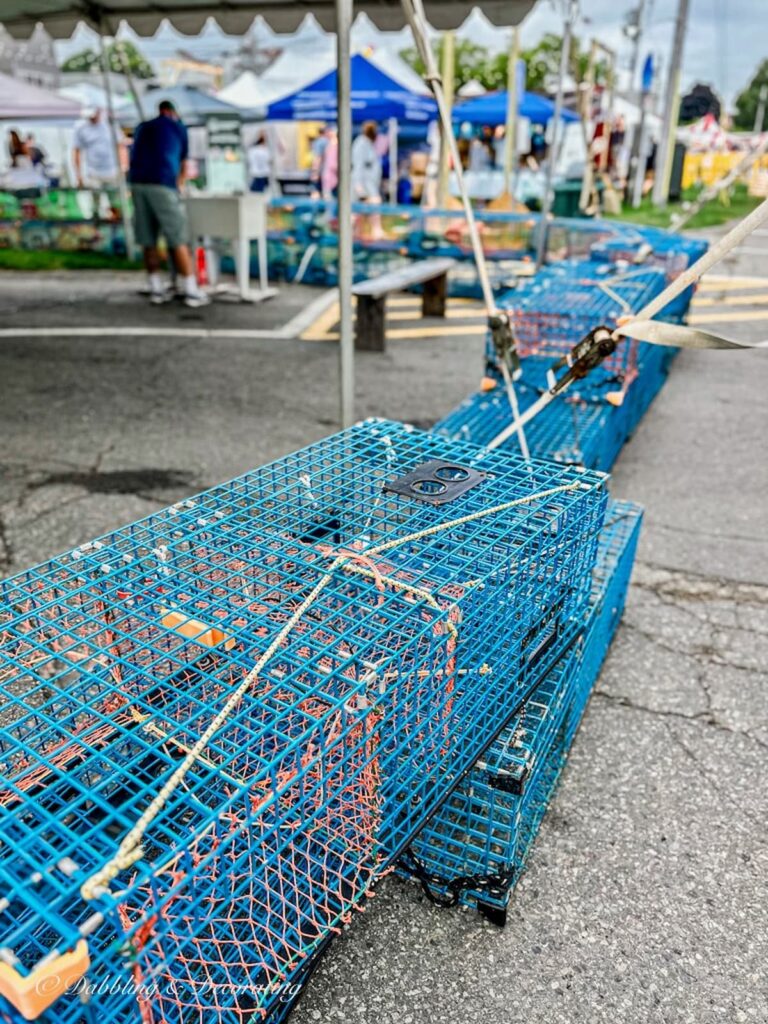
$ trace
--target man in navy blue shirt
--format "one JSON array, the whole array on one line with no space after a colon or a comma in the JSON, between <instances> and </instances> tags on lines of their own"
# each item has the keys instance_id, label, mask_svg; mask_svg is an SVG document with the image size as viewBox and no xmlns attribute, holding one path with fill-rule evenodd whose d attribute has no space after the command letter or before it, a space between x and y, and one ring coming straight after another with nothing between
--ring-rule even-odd
<instances>
[{"instance_id":1,"label":"man in navy blue shirt","mask_svg":"<svg viewBox=\"0 0 768 1024\"><path fill-rule=\"evenodd\" d=\"M144 260L149 278L150 301L158 305L173 297L163 286L157 244L160 233L164 237L179 277L184 283L184 302L191 307L205 306L210 300L198 287L188 244L186 219L180 191L184 181L188 147L187 132L171 102L162 101L157 118L141 123L137 128L131 153L129 178L132 189L136 238L144 251Z\"/></svg>"}]
</instances>

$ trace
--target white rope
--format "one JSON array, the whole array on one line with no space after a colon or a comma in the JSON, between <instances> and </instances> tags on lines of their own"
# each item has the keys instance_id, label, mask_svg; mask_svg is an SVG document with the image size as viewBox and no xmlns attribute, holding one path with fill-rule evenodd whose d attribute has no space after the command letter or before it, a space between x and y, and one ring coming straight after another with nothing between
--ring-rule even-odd
<instances>
[{"instance_id":1,"label":"white rope","mask_svg":"<svg viewBox=\"0 0 768 1024\"><path fill-rule=\"evenodd\" d=\"M426 71L424 76L434 94L445 141L448 147L461 198L488 319L501 314L495 302L489 276L488 269L476 220L464 178L463 169L456 139L453 132L451 113L446 101L441 79L429 39L427 21L422 0L402 0L403 9L412 31L415 43L424 63ZM519 406L513 383L509 374L502 367L502 372L513 416L519 414ZM521 431L520 438L521 450L525 458L529 459L528 448L524 435Z\"/></svg>"},{"instance_id":2,"label":"white rope","mask_svg":"<svg viewBox=\"0 0 768 1024\"><path fill-rule=\"evenodd\" d=\"M198 739L186 753L185 757L122 840L116 854L82 884L80 892L84 900L95 899L119 873L135 864L143 855L141 843L147 830L221 727L226 723L244 695L257 680L266 665L331 581L336 571L359 559L370 558L406 544L427 538L441 532L542 499L580 487L579 481L552 488L493 506L362 550L345 553L335 558L331 565L281 629L250 671L244 677Z\"/></svg>"}]
</instances>

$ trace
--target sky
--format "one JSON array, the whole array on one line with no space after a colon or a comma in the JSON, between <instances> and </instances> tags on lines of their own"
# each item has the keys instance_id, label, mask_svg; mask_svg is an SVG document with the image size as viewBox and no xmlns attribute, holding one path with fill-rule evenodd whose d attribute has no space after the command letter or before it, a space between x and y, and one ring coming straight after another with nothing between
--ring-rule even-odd
<instances>
[{"instance_id":1,"label":"sky","mask_svg":"<svg viewBox=\"0 0 768 1024\"><path fill-rule=\"evenodd\" d=\"M688 25L682 70L682 84L684 89L698 81L711 85L731 105L737 94L747 83L762 60L768 58L768 0L690 0ZM641 0L580 0L581 23L577 29L579 35L589 38L595 36L608 45L622 48L627 55L630 48L621 31L627 12L638 4ZM661 58L664 77L667 70L678 0L646 0L645 29L641 46L641 64L646 53L652 51ZM522 37L526 46L561 23L562 2L540 0L523 25Z\"/></svg>"},{"instance_id":2,"label":"sky","mask_svg":"<svg viewBox=\"0 0 768 1024\"><path fill-rule=\"evenodd\" d=\"M683 92L698 81L711 85L731 108L737 94L748 82L762 60L768 58L768 0L691 0L681 79ZM617 49L623 66L628 66L630 45L621 31L628 12L643 0L579 0L580 18L575 30L585 45L592 36ZM203 59L214 60L237 49L237 40L223 35L216 25L210 24L199 38L182 37L165 27L154 39L136 41L152 62L171 56L181 46ZM665 80L678 0L645 0L644 30L640 52L640 65L648 52L652 52ZM540 0L521 26L521 35L523 47L533 45L546 31L561 33L565 0ZM460 35L496 50L508 45L508 33L501 32L475 10L460 31ZM358 42L376 42L398 49L411 45L408 30L398 34L380 33L372 26L366 28L358 22L356 28ZM89 30L81 28L71 40L55 44L61 59L93 43ZM319 27L306 23L300 34L309 48ZM269 29L262 29L258 38L265 43L275 38Z\"/></svg>"}]
</instances>

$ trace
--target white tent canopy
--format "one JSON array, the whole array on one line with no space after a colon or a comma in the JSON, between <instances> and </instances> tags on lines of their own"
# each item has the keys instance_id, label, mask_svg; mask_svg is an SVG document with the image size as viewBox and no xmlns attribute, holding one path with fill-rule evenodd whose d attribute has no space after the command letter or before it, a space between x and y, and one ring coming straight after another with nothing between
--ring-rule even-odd
<instances>
[{"instance_id":1,"label":"white tent canopy","mask_svg":"<svg viewBox=\"0 0 768 1024\"><path fill-rule=\"evenodd\" d=\"M123 20L139 35L153 35L166 18L181 33L195 35L200 32L208 18L212 17L225 32L244 35L256 16L260 14L275 31L288 32L297 29L307 14L312 13L323 28L333 30L336 26L336 4L330 0L230 0L224 5L211 0L4 0L0 6L0 21L15 38L29 38L37 23L43 23L53 38L68 38L80 21L112 33ZM475 4L466 0L427 0L425 7L430 22L436 29L455 29L468 17ZM354 4L357 12L365 12L378 27L384 29L400 29L406 22L399 0L360 0ZM534 5L535 0L483 0L480 4L484 14L495 24L506 26L518 24Z\"/></svg>"},{"instance_id":2,"label":"white tent canopy","mask_svg":"<svg viewBox=\"0 0 768 1024\"><path fill-rule=\"evenodd\" d=\"M78 101L70 99L27 82L22 82L0 72L0 119L6 120L13 119L25 120L38 119L49 121L75 121L80 117L81 105Z\"/></svg>"}]
</instances>

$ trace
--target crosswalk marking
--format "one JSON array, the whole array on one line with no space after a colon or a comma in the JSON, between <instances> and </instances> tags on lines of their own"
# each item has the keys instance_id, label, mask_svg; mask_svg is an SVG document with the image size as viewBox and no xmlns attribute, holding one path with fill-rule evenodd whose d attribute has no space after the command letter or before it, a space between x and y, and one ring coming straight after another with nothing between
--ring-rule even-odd
<instances>
[{"instance_id":1,"label":"crosswalk marking","mask_svg":"<svg viewBox=\"0 0 768 1024\"><path fill-rule=\"evenodd\" d=\"M453 335L472 332L475 327L482 329L485 324L484 306L475 299L459 297L449 299L446 311L446 320L460 320L465 322L459 327L423 325L421 321L421 295L394 295L387 299L387 322L416 321L411 328L392 328L387 330L387 337L395 339L427 337L432 337L447 333ZM335 302L330 305L317 319L313 324L300 335L300 339L306 341L338 341L339 303Z\"/></svg>"},{"instance_id":2,"label":"crosswalk marking","mask_svg":"<svg viewBox=\"0 0 768 1024\"><path fill-rule=\"evenodd\" d=\"M722 323L733 322L768 321L768 308L761 310L753 310L731 311L726 307L722 307L718 312L706 313L692 313L687 320L692 325L720 322Z\"/></svg>"},{"instance_id":3,"label":"crosswalk marking","mask_svg":"<svg viewBox=\"0 0 768 1024\"><path fill-rule=\"evenodd\" d=\"M725 300L720 300L714 297L695 297L691 306L695 309L706 306L715 306L717 305L729 307L734 306L755 305L768 304L768 293L761 294L731 295Z\"/></svg>"},{"instance_id":4,"label":"crosswalk marking","mask_svg":"<svg viewBox=\"0 0 768 1024\"><path fill-rule=\"evenodd\" d=\"M768 322L768 277L756 276L733 277L724 275L709 275L703 279L694 299L689 321L693 325L734 322ZM393 340L414 340L465 336L469 338L484 331L485 315L483 304L476 299L459 297L449 299L445 320L436 324L434 320L426 322L421 318L421 295L401 293L387 298L387 338ZM335 302L330 305L307 330L300 335L303 341L334 342L339 340L339 303ZM750 309L742 307L763 307Z\"/></svg>"},{"instance_id":5,"label":"crosswalk marking","mask_svg":"<svg viewBox=\"0 0 768 1024\"><path fill-rule=\"evenodd\" d=\"M698 292L713 291L759 289L768 288L768 278L762 277L737 277L714 275L707 275L700 281Z\"/></svg>"}]
</instances>

